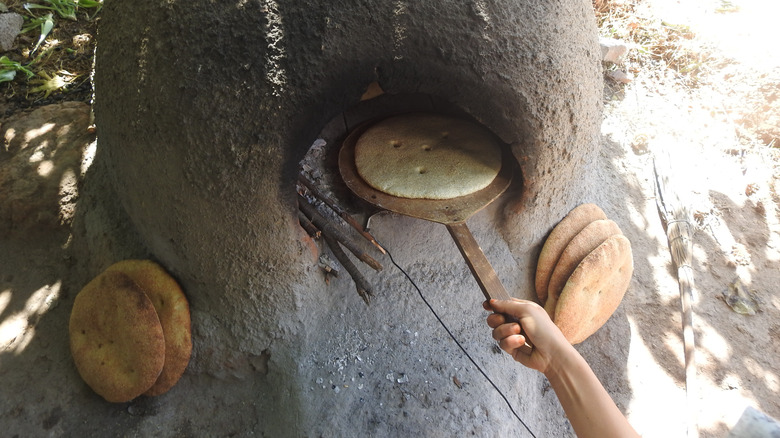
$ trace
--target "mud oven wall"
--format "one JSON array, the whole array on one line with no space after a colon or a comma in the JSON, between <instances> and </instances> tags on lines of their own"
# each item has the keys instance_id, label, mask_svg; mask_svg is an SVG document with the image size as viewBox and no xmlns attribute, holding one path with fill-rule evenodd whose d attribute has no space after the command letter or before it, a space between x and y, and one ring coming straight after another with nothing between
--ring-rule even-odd
<instances>
[{"instance_id":1,"label":"mud oven wall","mask_svg":"<svg viewBox=\"0 0 780 438\"><path fill-rule=\"evenodd\" d=\"M314 430L312 424L346 424L336 407L324 414L307 394L317 379L316 351L340 339L335 332L378 326L391 327L385 333L373 332L375 338L393 339L393 327L432 319L421 306L409 304L394 323L382 322L381 303L365 309L345 279L326 286L297 223L294 183L299 161L328 121L357 103L369 83L377 81L388 94L423 93L449 101L497 133L511 148L523 171L523 194L476 220L475 228L501 232L496 240L506 247L519 273L505 273L517 296L529 297L533 259L545 234L573 205L587 198L587 188L580 183L598 146L601 83L594 17L589 1L516 2L483 0L369 1L308 1L238 0L234 2L141 0L106 3L101 23L96 68L96 112L100 146L110 161L120 199L151 254L181 280L191 302L196 349L189 372L244 379L281 377L258 395L259 426L266 430ZM463 311L480 320L478 289L471 283ZM401 219L406 239L434 225ZM380 411L384 395L365 393L353 400L372 400L363 409ZM447 266L469 275L457 252L451 252ZM372 279L389 286L402 280L389 274ZM422 247L403 241L389 244L408 247L412 258ZM425 280L435 289L447 288L435 279ZM418 344L426 351L438 348L419 339ZM353 306L360 310L353 315L337 318ZM474 337L485 343L486 331Z\"/></svg>"}]
</instances>

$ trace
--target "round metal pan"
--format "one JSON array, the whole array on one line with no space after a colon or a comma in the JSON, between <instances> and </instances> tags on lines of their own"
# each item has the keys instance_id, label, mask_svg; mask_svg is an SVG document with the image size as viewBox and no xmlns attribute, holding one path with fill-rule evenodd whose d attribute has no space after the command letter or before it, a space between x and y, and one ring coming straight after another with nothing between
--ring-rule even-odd
<instances>
[{"instance_id":1,"label":"round metal pan","mask_svg":"<svg viewBox=\"0 0 780 438\"><path fill-rule=\"evenodd\" d=\"M377 207L404 215L446 224L463 222L497 198L508 188L512 180L511 152L506 147L502 149L502 166L498 174L487 187L470 195L443 200L429 199L414 199L398 197L378 190L370 186L359 176L355 164L355 146L359 138L373 123L366 123L353 130L343 143L339 155L339 167L342 178L348 187L359 197Z\"/></svg>"},{"instance_id":2,"label":"round metal pan","mask_svg":"<svg viewBox=\"0 0 780 438\"><path fill-rule=\"evenodd\" d=\"M355 146L360 136L376 121L364 124L352 131L344 141L339 153L339 167L342 178L351 191L367 202L382 209L408 216L444 224L449 231L486 299L510 299L509 295L467 226L466 220L498 198L511 184L513 175L512 156L507 146L502 148L502 166L494 180L486 188L469 195L443 200L419 199L402 198L382 192L368 185L358 174L355 163ZM532 346L528 343L523 350L529 355L532 350Z\"/></svg>"}]
</instances>

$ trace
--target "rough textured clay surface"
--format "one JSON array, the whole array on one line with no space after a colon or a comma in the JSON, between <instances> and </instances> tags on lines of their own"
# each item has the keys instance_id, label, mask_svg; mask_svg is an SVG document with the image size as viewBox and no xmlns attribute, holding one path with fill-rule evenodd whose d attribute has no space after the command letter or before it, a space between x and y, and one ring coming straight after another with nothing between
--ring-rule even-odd
<instances>
[{"instance_id":1,"label":"rough textured clay surface","mask_svg":"<svg viewBox=\"0 0 780 438\"><path fill-rule=\"evenodd\" d=\"M368 309L357 299L347 278L325 285L296 222L294 184L298 163L327 121L356 104L368 84L376 80L387 93L423 93L447 100L491 129L510 145L523 173L523 190L510 193L470 221L486 254L503 268L504 284L518 296L531 298L533 268L542 238L561 217L587 195L584 183L598 147L601 89L595 24L588 1L519 6L502 2L243 2L215 7L211 2L146 1L109 3L104 7L96 66L96 115L105 169L111 174L121 203L147 251L179 280L191 303L194 350L186 381L217 378L236 388L233 396L256 394L251 404L236 404L248 414L238 427L269 434L342 436L345 431L380 434L407 432L438 436L436 424L458 424L478 434L516 433L521 427L513 421L491 421L507 409L497 397L469 396L469 388L485 391L470 370L464 392L452 380L471 367L446 339L397 270L368 275L380 298ZM440 294L438 308L493 372L542 434L568 428L542 378L501 361L491 350L479 304L481 298L447 232L436 225L390 216L371 225L425 290ZM152 426L151 418L132 429L141 432ZM195 419L170 422L185 430ZM620 337L606 329L602 336Z\"/></svg>"},{"instance_id":2,"label":"rough textured clay surface","mask_svg":"<svg viewBox=\"0 0 780 438\"><path fill-rule=\"evenodd\" d=\"M247 268L253 283L216 281L182 281L196 313L193 321L195 356L179 383L161 397L140 397L128 403L107 403L79 378L68 347L68 322L76 295L90 279L116 261L130 258L162 260L146 243L120 203L131 193L115 181L117 164L88 131L89 107L81 103L48 106L0 120L4 148L0 153L0 412L4 436L361 436L528 436L490 385L466 359L425 308L415 289L386 257L377 256L386 269L377 274L363 268L376 290L370 307L365 306L347 275L326 283L316 267L311 238L302 240L302 252L283 259L303 260L283 272L306 271L286 288L270 269L270 263L250 267L241 247L227 260ZM595 172L525 177L566 181L570 186L526 196L536 215L553 219L524 222L504 214L522 192L508 193L468 223L505 286L518 295L532 296L527 251L533 257L541 239L524 239L557 222L576 204L594 201L631 241L635 268L628 291L614 315L591 337L576 346L639 433L647 437L684 437L688 419L678 284L655 198L654 158L668 146L682 154L679 171L690 176L693 204L705 217L694 239L694 275L699 293L694 316L701 391L693 413L698 413L700 437L713 438L744 430L744 419L779 418L780 306L777 296L780 226L776 195L780 189L777 161L764 161L767 148L749 148L737 157L729 115L712 111L713 98L749 115L765 106L749 104L773 78L740 63L715 69L719 74L738 72L726 89L683 89L659 69L642 70L628 87L604 87L605 114L599 153L588 158ZM574 436L545 380L495 350L480 307L481 296L444 226L382 214L371 221L372 231L413 279L448 326L503 391L536 436ZM177 47L142 34L147 21L172 22L177 19L161 5L143 6L141 19L126 12L135 46L182 65L177 48L193 51L183 38L174 37ZM376 24L389 13L397 22L406 22L402 1L378 12L372 3L352 12L339 2L340 9L314 8L341 39L355 36L332 17L346 15ZM739 13L714 14L715 5L688 5L718 24L714 36L743 42L741 21L753 13L770 22L766 1L752 11L741 1ZM269 295L266 305L292 289L296 301L289 313L256 328L256 303L229 305L217 297ZM254 50L245 21L235 36L223 37L191 65L245 59L220 55L228 45ZM185 33L202 44L248 16L225 13L233 4L213 5L220 26L201 27ZM204 226L212 233L241 233L243 228L210 222L198 212L178 219L196 238ZM558 71L531 71L539 62L518 74L501 71L506 79L561 85ZM527 28L525 17L508 34L549 45L546 30L559 30L553 25ZM754 316L736 313L728 301L739 291L764 299ZM495 24L500 9L479 1L473 16ZM196 78L191 72L179 82L172 70L158 63L168 73L153 92ZM165 122L147 134L138 126L126 130L146 142L163 128L186 132ZM192 87L208 99L224 82L205 79ZM227 266L220 252L230 245L188 246L188 253L212 251ZM155 190L165 178L156 175L143 202L159 204ZM242 127L223 120L226 140L243 133ZM262 233L297 231L277 224L275 215ZM650 0L637 5L667 3L674 15L683 8L677 1ZM344 125L365 120L351 111L336 117ZM672 137L637 143L647 132L669 133ZM195 208L222 200L181 197ZM213 272L192 275L179 267L175 278L210 278ZM119 114L130 114L107 93L103 99ZM186 106L148 107L154 112L190 111ZM386 28L364 38L393 39ZM260 351L263 340L257 333L272 333L275 339ZM509 14L510 18L531 15L548 20L541 11ZM163 206L168 215L185 211L179 204ZM125 148L136 148L131 138L113 137ZM134 78L143 64L123 64ZM331 106L351 106L351 99L333 99ZM462 92L452 86L440 94L450 96ZM536 53L528 41L512 42ZM463 19L449 32L464 32ZM224 79L241 72L224 68ZM365 102L375 106L388 101L378 98ZM771 33L773 25L751 26ZM487 56L490 41L478 43ZM666 13L650 13L659 23ZM508 44L488 35L500 48ZM772 51L755 54L765 61ZM101 141L109 132L98 126ZM563 29L579 20L565 19ZM222 202L235 210L246 206ZM569 169L563 160L554 169Z\"/></svg>"}]
</instances>

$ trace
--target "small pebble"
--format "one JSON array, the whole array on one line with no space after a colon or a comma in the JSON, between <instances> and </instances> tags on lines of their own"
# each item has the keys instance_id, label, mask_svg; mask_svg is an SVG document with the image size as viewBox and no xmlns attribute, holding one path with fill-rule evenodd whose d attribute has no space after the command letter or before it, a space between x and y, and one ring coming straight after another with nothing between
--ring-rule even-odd
<instances>
[{"instance_id":1,"label":"small pebble","mask_svg":"<svg viewBox=\"0 0 780 438\"><path fill-rule=\"evenodd\" d=\"M617 82L627 84L633 81L633 76L624 72L619 70L608 71L607 76L609 77Z\"/></svg>"},{"instance_id":2,"label":"small pebble","mask_svg":"<svg viewBox=\"0 0 780 438\"><path fill-rule=\"evenodd\" d=\"M143 416L145 412L145 410L141 407L140 407L135 404L131 404L127 409L128 413L133 416Z\"/></svg>"},{"instance_id":3,"label":"small pebble","mask_svg":"<svg viewBox=\"0 0 780 438\"><path fill-rule=\"evenodd\" d=\"M599 42L602 55L602 61L617 64L621 63L628 50L627 45L622 41L610 38L600 38Z\"/></svg>"}]
</instances>

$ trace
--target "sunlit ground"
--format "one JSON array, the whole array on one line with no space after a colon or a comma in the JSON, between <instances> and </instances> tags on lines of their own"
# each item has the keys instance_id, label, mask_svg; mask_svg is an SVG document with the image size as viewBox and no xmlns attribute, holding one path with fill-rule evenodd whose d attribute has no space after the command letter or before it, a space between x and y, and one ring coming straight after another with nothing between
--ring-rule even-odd
<instances>
[{"instance_id":1,"label":"sunlit ground","mask_svg":"<svg viewBox=\"0 0 780 438\"><path fill-rule=\"evenodd\" d=\"M54 306L59 298L61 282L59 281L51 285L44 286L34 292L25 302L23 308L5 317L0 322L0 353L12 352L17 355L23 352L35 336L35 325L42 316ZM0 315L5 310L10 302L13 292L12 288L0 292Z\"/></svg>"},{"instance_id":2,"label":"sunlit ground","mask_svg":"<svg viewBox=\"0 0 780 438\"><path fill-rule=\"evenodd\" d=\"M649 436L684 436L687 415L696 415L702 436L722 436L734 426L749 406L779 416L780 376L777 370L776 320L780 312L780 295L777 290L780 255L780 153L776 145L751 130L767 116L767 107L776 97L761 95L758 90L777 93L780 82L780 51L776 47L776 26L780 11L780 3L759 0L690 2L670 0L649 0L637 8L639 12L669 25L689 28L694 38L680 41L678 49L699 53L708 61L695 81L682 78L685 73L660 74L638 70L619 98L607 103L603 131L605 137L622 145L627 156L615 159L615 165L635 174L646 198L644 211L632 210L633 225L665 244L662 228L647 221L657 215L653 189L652 155L662 147L671 149L678 186L694 213L697 231L694 241L694 276L697 280L694 308L698 369L698 393L693 407L686 406L678 291L673 271L662 268L669 263L668 251L652 257L654 283L660 302L676 306L671 314L657 317L673 320L672 333L642 331L642 322L629 319L633 331L628 373L633 395L628 415L636 427ZM740 315L728 307L721 295L736 278L758 297L759 312L754 316ZM665 353L674 359L661 362L678 368L657 368L658 359Z\"/></svg>"},{"instance_id":3,"label":"sunlit ground","mask_svg":"<svg viewBox=\"0 0 780 438\"><path fill-rule=\"evenodd\" d=\"M61 298L63 269L67 250L70 243L69 231L79 197L79 186L91 163L97 147L87 129L89 122L89 106L81 103L64 104L57 113L44 110L42 118L10 118L3 120L0 178L0 209L4 217L0 225L0 330L0 356L10 353L18 355L24 352L36 335L36 327L46 313L56 306Z\"/></svg>"},{"instance_id":4,"label":"sunlit ground","mask_svg":"<svg viewBox=\"0 0 780 438\"><path fill-rule=\"evenodd\" d=\"M746 67L767 71L780 66L780 51L776 49L777 33L777 20L780 15L780 3L770 0L713 0L697 2L674 0L651 0L649 3L654 14L673 24L684 24L690 26L700 41L716 48L718 53L723 57L733 59Z\"/></svg>"}]
</instances>

